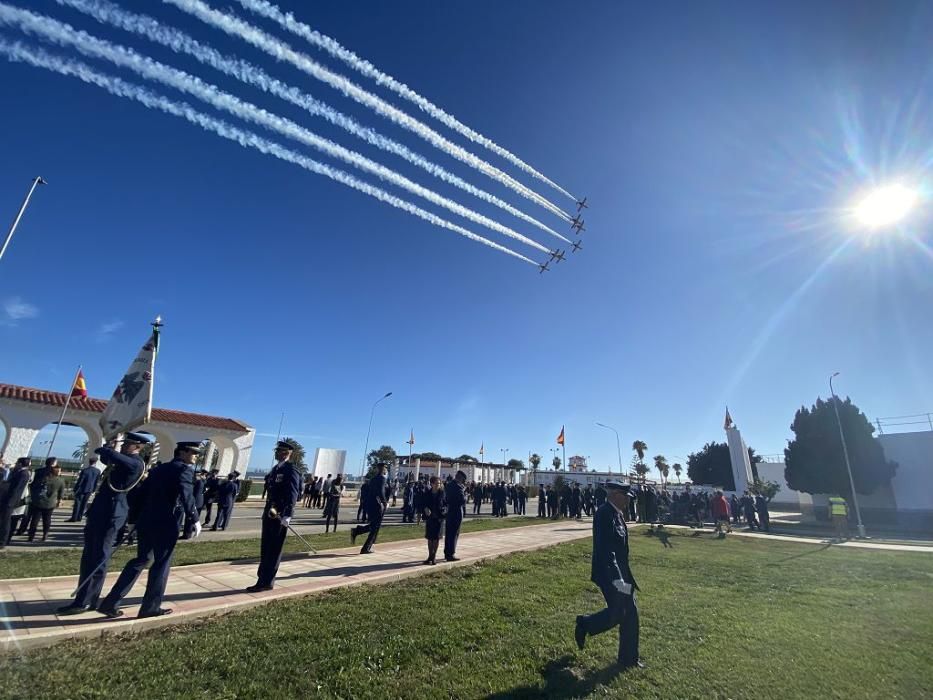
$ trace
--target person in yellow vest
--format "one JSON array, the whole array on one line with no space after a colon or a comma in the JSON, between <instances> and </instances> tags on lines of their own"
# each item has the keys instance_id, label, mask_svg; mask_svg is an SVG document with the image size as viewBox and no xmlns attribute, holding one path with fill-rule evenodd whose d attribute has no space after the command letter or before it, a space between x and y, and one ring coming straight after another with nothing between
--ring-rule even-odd
<instances>
[{"instance_id":1,"label":"person in yellow vest","mask_svg":"<svg viewBox=\"0 0 933 700\"><path fill-rule=\"evenodd\" d=\"M828 500L828 505L831 519L835 532L836 538L839 542L848 538L848 510L846 500L837 495L833 495Z\"/></svg>"}]
</instances>

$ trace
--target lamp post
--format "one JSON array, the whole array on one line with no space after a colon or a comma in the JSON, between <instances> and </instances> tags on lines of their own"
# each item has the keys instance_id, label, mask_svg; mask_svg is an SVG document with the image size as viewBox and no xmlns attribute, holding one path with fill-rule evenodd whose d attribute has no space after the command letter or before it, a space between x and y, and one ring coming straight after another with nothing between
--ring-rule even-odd
<instances>
[{"instance_id":1,"label":"lamp post","mask_svg":"<svg viewBox=\"0 0 933 700\"><path fill-rule=\"evenodd\" d=\"M831 375L829 381L835 414L848 475L857 518L857 523L858 535L861 539L866 537L865 529L861 518L859 505L853 478L843 429L838 409L838 398L835 393L833 386L833 379L840 374L838 371Z\"/></svg>"},{"instance_id":2,"label":"lamp post","mask_svg":"<svg viewBox=\"0 0 933 700\"><path fill-rule=\"evenodd\" d=\"M371 414L364 449L361 465L361 477L365 476L365 463L368 451L368 442L370 437L375 408L380 402L392 396L393 391L388 392L374 403L371 410Z\"/></svg>"},{"instance_id":3,"label":"lamp post","mask_svg":"<svg viewBox=\"0 0 933 700\"><path fill-rule=\"evenodd\" d=\"M32 195L37 186L47 184L41 176L37 176L33 180L31 185L18 212L11 225L5 240L0 250L0 260L7 248L24 213L28 205Z\"/></svg>"},{"instance_id":4,"label":"lamp post","mask_svg":"<svg viewBox=\"0 0 933 700\"><path fill-rule=\"evenodd\" d=\"M503 481L505 480L506 471L505 467L506 463L506 454L510 451L509 448L500 448L500 452L502 453L502 461L503 467L502 471Z\"/></svg>"},{"instance_id":5,"label":"lamp post","mask_svg":"<svg viewBox=\"0 0 933 700\"><path fill-rule=\"evenodd\" d=\"M618 464L620 477L622 474L622 470L621 453L619 432L614 428L608 425L596 421L596 425L610 430L614 432L616 437L617 445ZM611 468L610 473L611 475Z\"/></svg>"}]
</instances>

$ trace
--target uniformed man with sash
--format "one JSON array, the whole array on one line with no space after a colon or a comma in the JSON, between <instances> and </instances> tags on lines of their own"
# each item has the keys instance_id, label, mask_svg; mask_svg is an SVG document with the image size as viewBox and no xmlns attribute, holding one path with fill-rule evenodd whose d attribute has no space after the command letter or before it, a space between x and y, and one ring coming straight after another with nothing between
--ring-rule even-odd
<instances>
[{"instance_id":1,"label":"uniformed man with sash","mask_svg":"<svg viewBox=\"0 0 933 700\"><path fill-rule=\"evenodd\" d=\"M293 448L288 442L279 441L275 449L276 464L265 478L266 503L263 510L260 558L256 584L247 588L247 592L271 591L280 562L289 523L302 490L301 474L296 466L289 461Z\"/></svg>"}]
</instances>

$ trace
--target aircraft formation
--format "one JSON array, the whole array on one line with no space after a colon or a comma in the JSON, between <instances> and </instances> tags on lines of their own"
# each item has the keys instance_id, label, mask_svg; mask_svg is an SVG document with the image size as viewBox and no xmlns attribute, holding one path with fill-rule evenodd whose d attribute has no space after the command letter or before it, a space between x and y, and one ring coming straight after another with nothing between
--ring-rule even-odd
<instances>
[{"instance_id":1,"label":"aircraft formation","mask_svg":"<svg viewBox=\"0 0 933 700\"><path fill-rule=\"evenodd\" d=\"M577 214L570 220L572 233L579 235L585 230L584 221L582 217L582 210L588 208L587 199L586 197L576 202L577 206ZM544 262L538 264L540 274L550 270L550 265L552 262L557 264L565 260L564 251L556 249L549 252L550 258ZM582 240L571 241L571 252L574 253L582 249Z\"/></svg>"}]
</instances>

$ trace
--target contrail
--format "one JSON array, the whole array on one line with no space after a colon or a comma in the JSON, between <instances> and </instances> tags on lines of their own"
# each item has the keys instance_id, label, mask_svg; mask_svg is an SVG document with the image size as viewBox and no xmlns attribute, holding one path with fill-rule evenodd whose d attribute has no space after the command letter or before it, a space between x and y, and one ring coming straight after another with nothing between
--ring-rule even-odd
<instances>
[{"instance_id":1,"label":"contrail","mask_svg":"<svg viewBox=\"0 0 933 700\"><path fill-rule=\"evenodd\" d=\"M181 117L202 128L241 145L292 163L364 193L392 206L419 217L432 224L455 232L473 241L478 242L530 264L537 265L533 260L418 207L377 187L370 185L343 171L321 163L259 136L252 132L242 130L198 111L187 104L175 102L139 86L116 77L101 73L81 62L54 56L40 49L30 48L19 42L9 42L0 37L0 52L10 60L44 68L62 75L74 77L102 88L115 95L137 101L148 107Z\"/></svg>"},{"instance_id":2,"label":"contrail","mask_svg":"<svg viewBox=\"0 0 933 700\"><path fill-rule=\"evenodd\" d=\"M278 132L330 155L468 219L545 252L551 252L542 245L503 225L434 192L360 154L319 136L290 120L273 114L186 73L140 55L133 50L92 36L65 23L0 3L0 24L14 25L28 34L39 35L59 45L73 47L87 56L107 60L118 66L133 70L142 76L187 93L235 116Z\"/></svg>"},{"instance_id":3,"label":"contrail","mask_svg":"<svg viewBox=\"0 0 933 700\"><path fill-rule=\"evenodd\" d=\"M467 126L404 84L378 69L368 61L361 58L334 39L322 34L296 19L292 13L288 12L283 13L279 8L265 0L237 0L239 4L249 11L272 20L288 31L304 39L314 46L323 50L360 73L415 104L422 110L475 143L483 146L507 160L517 167L575 201L576 197L510 152L486 137Z\"/></svg>"},{"instance_id":4,"label":"contrail","mask_svg":"<svg viewBox=\"0 0 933 700\"><path fill-rule=\"evenodd\" d=\"M295 51L285 43L275 38L256 27L234 16L212 9L200 0L163 0L232 36L236 36L266 52L278 60L289 62L299 69L331 86L350 98L372 109L382 116L411 131L449 155L468 164L567 221L571 221L571 217L554 204L510 176L445 138L431 128L391 105L377 96L361 88L343 76L329 70L306 55Z\"/></svg>"},{"instance_id":5,"label":"contrail","mask_svg":"<svg viewBox=\"0 0 933 700\"><path fill-rule=\"evenodd\" d=\"M226 57L214 49L171 27L167 27L151 17L132 13L104 0L56 0L58 4L78 10L101 22L141 35L178 53L185 53L221 72L268 92L327 120L372 145L401 157L444 181L504 210L513 215L568 243L568 239L544 224L501 199L471 184L399 143L378 133L311 96L283 83L249 62L236 58Z\"/></svg>"}]
</instances>

